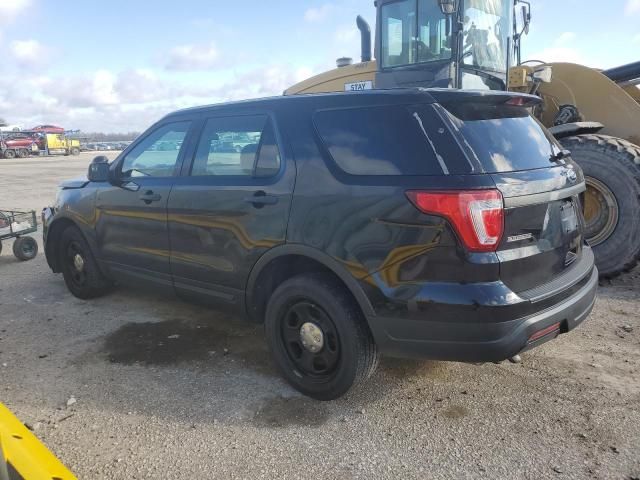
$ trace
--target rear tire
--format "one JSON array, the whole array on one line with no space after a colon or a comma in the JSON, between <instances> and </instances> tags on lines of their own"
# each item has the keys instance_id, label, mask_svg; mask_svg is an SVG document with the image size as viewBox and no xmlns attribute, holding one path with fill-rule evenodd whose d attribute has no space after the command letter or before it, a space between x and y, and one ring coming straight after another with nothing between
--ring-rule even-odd
<instances>
[{"instance_id":1,"label":"rear tire","mask_svg":"<svg viewBox=\"0 0 640 480\"><path fill-rule=\"evenodd\" d=\"M14 242L13 246L13 250L14 256L18 259L22 261L28 261L33 259L37 256L38 252L38 246L37 242L34 238L27 236L22 237L18 237Z\"/></svg>"},{"instance_id":2,"label":"rear tire","mask_svg":"<svg viewBox=\"0 0 640 480\"><path fill-rule=\"evenodd\" d=\"M112 282L102 274L88 244L79 229L74 226L70 226L65 229L60 238L58 256L65 283L70 292L78 298L86 300L99 297L108 293L112 288Z\"/></svg>"},{"instance_id":3,"label":"rear tire","mask_svg":"<svg viewBox=\"0 0 640 480\"><path fill-rule=\"evenodd\" d=\"M18 157L21 158L27 158L29 155L29 151L26 149L20 149L18 152Z\"/></svg>"},{"instance_id":4,"label":"rear tire","mask_svg":"<svg viewBox=\"0 0 640 480\"><path fill-rule=\"evenodd\" d=\"M333 400L342 396L354 386L371 376L377 367L379 357L375 343L360 309L344 286L331 275L323 273L301 274L281 284L272 295L267 306L265 325L267 340L276 364L283 375L292 386L304 394L318 400ZM305 329L311 330L310 335L303 337Z\"/></svg>"},{"instance_id":5,"label":"rear tire","mask_svg":"<svg viewBox=\"0 0 640 480\"><path fill-rule=\"evenodd\" d=\"M76 147L75 147L71 149L71 155L76 156L78 156L80 153L80 149Z\"/></svg>"},{"instance_id":6,"label":"rear tire","mask_svg":"<svg viewBox=\"0 0 640 480\"><path fill-rule=\"evenodd\" d=\"M14 150L8 149L3 152L4 157L8 159L12 159L15 158L16 154L16 153Z\"/></svg>"},{"instance_id":7,"label":"rear tire","mask_svg":"<svg viewBox=\"0 0 640 480\"><path fill-rule=\"evenodd\" d=\"M585 217L587 229L587 239L592 245L600 275L604 278L612 278L635 267L640 259L640 147L618 138L602 135L580 135L559 140L563 145L572 152L572 157L583 169L587 184L587 192L585 196Z\"/></svg>"}]
</instances>

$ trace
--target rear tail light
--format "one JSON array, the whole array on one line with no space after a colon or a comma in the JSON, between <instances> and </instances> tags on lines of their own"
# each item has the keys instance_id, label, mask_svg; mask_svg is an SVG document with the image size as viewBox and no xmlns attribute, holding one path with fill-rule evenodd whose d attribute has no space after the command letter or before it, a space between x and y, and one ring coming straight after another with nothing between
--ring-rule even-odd
<instances>
[{"instance_id":1,"label":"rear tail light","mask_svg":"<svg viewBox=\"0 0 640 480\"><path fill-rule=\"evenodd\" d=\"M407 195L411 202L421 211L426 214L441 216L447 219L451 224L468 250L475 252L488 252L495 251L501 240L504 228L504 207L502 195L498 190L480 190L476 191L453 191L449 192L409 191Z\"/></svg>"}]
</instances>

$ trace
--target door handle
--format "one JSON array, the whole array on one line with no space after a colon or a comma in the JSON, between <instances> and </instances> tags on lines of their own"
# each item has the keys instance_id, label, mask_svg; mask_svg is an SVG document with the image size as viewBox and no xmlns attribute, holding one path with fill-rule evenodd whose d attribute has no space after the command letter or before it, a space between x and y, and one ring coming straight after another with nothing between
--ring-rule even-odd
<instances>
[{"instance_id":1,"label":"door handle","mask_svg":"<svg viewBox=\"0 0 640 480\"><path fill-rule=\"evenodd\" d=\"M267 193L263 191L257 191L253 196L245 198L245 202L253 204L253 206L257 208L261 208L266 205L274 205L278 203L279 199L277 196L265 194Z\"/></svg>"},{"instance_id":2,"label":"door handle","mask_svg":"<svg viewBox=\"0 0 640 480\"><path fill-rule=\"evenodd\" d=\"M148 191L138 197L147 204L154 202L160 201L162 199L162 195L156 194L152 191Z\"/></svg>"}]
</instances>

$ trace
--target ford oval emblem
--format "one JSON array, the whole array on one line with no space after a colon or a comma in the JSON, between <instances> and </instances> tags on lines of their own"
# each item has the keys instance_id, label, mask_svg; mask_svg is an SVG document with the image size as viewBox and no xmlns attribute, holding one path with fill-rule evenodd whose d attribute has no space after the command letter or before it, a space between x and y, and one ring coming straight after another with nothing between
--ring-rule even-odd
<instances>
[{"instance_id":1,"label":"ford oval emblem","mask_svg":"<svg viewBox=\"0 0 640 480\"><path fill-rule=\"evenodd\" d=\"M572 169L568 169L566 173L567 179L572 184L577 182L578 178L577 173Z\"/></svg>"}]
</instances>

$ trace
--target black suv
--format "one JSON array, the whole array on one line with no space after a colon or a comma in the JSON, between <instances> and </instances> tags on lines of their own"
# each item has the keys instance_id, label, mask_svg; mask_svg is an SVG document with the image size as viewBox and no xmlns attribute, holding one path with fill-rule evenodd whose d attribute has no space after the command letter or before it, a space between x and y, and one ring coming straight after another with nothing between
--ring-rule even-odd
<instances>
[{"instance_id":1,"label":"black suv","mask_svg":"<svg viewBox=\"0 0 640 480\"><path fill-rule=\"evenodd\" d=\"M108 165L101 156L90 166L88 179L64 183L54 206L43 211L47 261L54 272L62 272L69 291L83 300L107 293L113 284L152 285L155 290L234 309L252 322L264 323L274 359L287 380L303 393L318 399L335 399L372 373L381 354L470 362L502 361L569 331L585 320L594 305L598 278L591 249L584 242L580 196L586 187L581 170L528 112L539 100L535 97L495 92L414 89L284 97L181 110L160 120ZM252 139L240 148L223 148L230 137Z\"/></svg>"}]
</instances>

